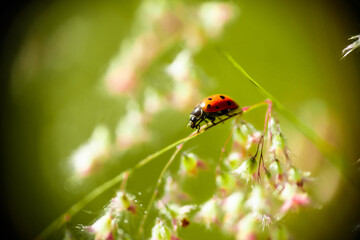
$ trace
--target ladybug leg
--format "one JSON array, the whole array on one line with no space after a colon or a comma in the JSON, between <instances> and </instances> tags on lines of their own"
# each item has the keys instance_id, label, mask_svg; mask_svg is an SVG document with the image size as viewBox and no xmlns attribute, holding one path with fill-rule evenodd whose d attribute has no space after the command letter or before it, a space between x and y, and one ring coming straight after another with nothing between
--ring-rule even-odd
<instances>
[{"instance_id":1,"label":"ladybug leg","mask_svg":"<svg viewBox=\"0 0 360 240\"><path fill-rule=\"evenodd\" d=\"M226 110L221 110L223 111L218 112L218 116L217 116L220 121L224 119L220 118L220 116L224 116L224 115L228 117L234 116L232 115L234 114L230 114L231 110L232 109L224 109Z\"/></svg>"},{"instance_id":2,"label":"ladybug leg","mask_svg":"<svg viewBox=\"0 0 360 240\"><path fill-rule=\"evenodd\" d=\"M210 116L206 116L206 117L201 120L207 123L205 124L208 124L208 121L205 119L211 120L209 121L213 122L213 119L216 119Z\"/></svg>"},{"instance_id":3,"label":"ladybug leg","mask_svg":"<svg viewBox=\"0 0 360 240\"><path fill-rule=\"evenodd\" d=\"M208 117L208 118L214 126L215 125L216 125L215 121L215 117Z\"/></svg>"},{"instance_id":4,"label":"ladybug leg","mask_svg":"<svg viewBox=\"0 0 360 240\"><path fill-rule=\"evenodd\" d=\"M195 127L199 132L200 128L200 124L203 120L204 122L204 119L201 119L196 125Z\"/></svg>"},{"instance_id":5,"label":"ladybug leg","mask_svg":"<svg viewBox=\"0 0 360 240\"><path fill-rule=\"evenodd\" d=\"M229 112L225 114L227 117L231 117L236 115L238 114L230 114L230 112Z\"/></svg>"},{"instance_id":6,"label":"ladybug leg","mask_svg":"<svg viewBox=\"0 0 360 240\"><path fill-rule=\"evenodd\" d=\"M230 114L231 110L229 108L228 110L224 110L224 113L223 114L229 117L234 115Z\"/></svg>"}]
</instances>

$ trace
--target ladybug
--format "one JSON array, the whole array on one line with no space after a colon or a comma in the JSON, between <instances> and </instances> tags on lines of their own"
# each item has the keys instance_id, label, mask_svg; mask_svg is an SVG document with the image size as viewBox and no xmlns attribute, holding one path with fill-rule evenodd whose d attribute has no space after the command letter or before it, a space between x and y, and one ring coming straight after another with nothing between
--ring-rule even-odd
<instances>
[{"instance_id":1,"label":"ladybug","mask_svg":"<svg viewBox=\"0 0 360 240\"><path fill-rule=\"evenodd\" d=\"M189 122L188 127L200 129L200 123L203 121L207 122L206 119L208 119L214 124L215 118L223 115L227 115L234 110L239 108L238 104L228 96L221 94L217 94L208 97L202 100L194 109L191 113Z\"/></svg>"}]
</instances>

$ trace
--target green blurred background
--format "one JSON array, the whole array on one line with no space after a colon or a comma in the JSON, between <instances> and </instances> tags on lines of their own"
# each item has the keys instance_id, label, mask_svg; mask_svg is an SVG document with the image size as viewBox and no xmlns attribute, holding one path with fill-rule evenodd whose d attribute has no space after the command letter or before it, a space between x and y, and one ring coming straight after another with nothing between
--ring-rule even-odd
<instances>
[{"instance_id":1,"label":"green blurred background","mask_svg":"<svg viewBox=\"0 0 360 240\"><path fill-rule=\"evenodd\" d=\"M167 108L155 116L150 129L152 136L150 140L116 157L95 174L77 186L68 186L70 174L68 159L72 152L88 139L96 126L102 124L113 131L120 117L124 115L126 98L109 96L104 89L103 76L111 60L118 51L122 40L132 33L132 24L140 1L64 1L42 3L37 1L25 3L13 16L13 20L2 36L1 68L2 72L2 183L2 205L7 224L1 227L5 234L11 234L11 239L32 239L54 219L92 189L157 150L191 133L186 127L191 107L182 112ZM360 151L358 138L360 134L359 120L360 52L355 51L341 61L341 50L351 43L347 38L360 33L359 5L354 1L232 1L239 8L239 15L226 29L216 44L233 55L252 77L275 96L291 111L326 139L336 145L347 158L355 173L354 177L358 180ZM342 180L337 170L291 124L279 116L283 130L293 151L295 165L304 170L311 171L315 181L310 183L309 192L320 207L303 209L286 217L283 221L296 239L355 239L360 235L357 227L360 223L359 190ZM195 63L209 80L209 85L199 87L198 91L201 98L214 93L226 93L243 106L254 104L265 98L210 45L195 55ZM218 159L221 147L229 132L229 123L218 127L187 144L186 149L196 146L193 151L211 164ZM134 193L142 191L144 200L148 199L155 181L170 153L135 173L128 186ZM69 227L74 230L77 224L90 224L114 194L115 190L110 190L94 201L76 216ZM175 56L179 46L174 46L154 63L144 77L148 81L155 81L162 76L163 69ZM250 113L244 118L261 129L265 110L260 109ZM199 202L207 199L210 191L200 193ZM196 5L198 1L183 1L184 4ZM61 231L54 239L63 239Z\"/></svg>"}]
</instances>

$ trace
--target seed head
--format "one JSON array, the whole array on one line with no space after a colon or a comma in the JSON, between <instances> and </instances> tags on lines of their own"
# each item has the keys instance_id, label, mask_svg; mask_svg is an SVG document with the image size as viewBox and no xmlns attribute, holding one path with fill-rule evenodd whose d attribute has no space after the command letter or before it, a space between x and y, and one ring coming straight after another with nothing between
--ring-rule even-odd
<instances>
[{"instance_id":1,"label":"seed head","mask_svg":"<svg viewBox=\"0 0 360 240\"><path fill-rule=\"evenodd\" d=\"M342 54L343 54L342 58L346 57L348 54L357 48L359 48L360 46L360 35L356 35L351 37L350 36L349 40L355 40L352 44L348 45L344 50L343 48Z\"/></svg>"}]
</instances>

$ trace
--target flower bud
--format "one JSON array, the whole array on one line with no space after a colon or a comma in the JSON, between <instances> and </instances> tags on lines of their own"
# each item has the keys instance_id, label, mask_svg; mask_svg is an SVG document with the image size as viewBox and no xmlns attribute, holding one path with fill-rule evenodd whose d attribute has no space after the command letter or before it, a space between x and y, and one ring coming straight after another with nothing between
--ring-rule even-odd
<instances>
[{"instance_id":1,"label":"flower bud","mask_svg":"<svg viewBox=\"0 0 360 240\"><path fill-rule=\"evenodd\" d=\"M107 89L111 94L116 95L127 95L135 90L138 80L139 80L135 69L131 66L127 66L119 65L117 66L112 68L108 70L108 72L105 77L106 85Z\"/></svg>"},{"instance_id":2,"label":"flower bud","mask_svg":"<svg viewBox=\"0 0 360 240\"><path fill-rule=\"evenodd\" d=\"M116 214L118 214L122 212L123 211L127 211L131 213L132 214L136 214L137 208L137 207L133 200L135 198L121 191L117 193L116 197L114 197L111 201L109 206L112 212Z\"/></svg>"},{"instance_id":3,"label":"flower bud","mask_svg":"<svg viewBox=\"0 0 360 240\"><path fill-rule=\"evenodd\" d=\"M226 198L224 204L223 209L225 213L224 220L223 222L225 227L230 228L232 224L234 224L237 219L242 215L242 210L244 202L244 196L242 192L238 191L232 194Z\"/></svg>"},{"instance_id":4,"label":"flower bud","mask_svg":"<svg viewBox=\"0 0 360 240\"><path fill-rule=\"evenodd\" d=\"M162 220L158 219L157 218L156 223L152 229L152 233L151 240L171 240L171 232L170 228L166 226Z\"/></svg>"},{"instance_id":5,"label":"flower bud","mask_svg":"<svg viewBox=\"0 0 360 240\"><path fill-rule=\"evenodd\" d=\"M110 143L110 134L108 129L104 126L100 125L95 128L89 140L85 144L81 145L78 149L74 151L70 159L74 167L74 170L78 177L82 178L86 177L95 171L103 162L107 153Z\"/></svg>"},{"instance_id":6,"label":"flower bud","mask_svg":"<svg viewBox=\"0 0 360 240\"><path fill-rule=\"evenodd\" d=\"M211 37L216 37L220 35L223 29L225 24L231 20L234 17L235 13L235 7L232 5L228 3L212 2L205 2L207 3L203 3L200 7L199 14L200 22L202 25L207 34Z\"/></svg>"},{"instance_id":7,"label":"flower bud","mask_svg":"<svg viewBox=\"0 0 360 240\"><path fill-rule=\"evenodd\" d=\"M228 173L229 172L221 172L221 173L217 175L216 180L217 185L221 192L222 192L225 194L230 192L234 190L236 186L236 181L233 175Z\"/></svg>"},{"instance_id":8,"label":"flower bud","mask_svg":"<svg viewBox=\"0 0 360 240\"><path fill-rule=\"evenodd\" d=\"M276 159L272 161L269 167L269 171L274 177L275 175L275 183L282 181L283 177L283 169L281 164L278 159Z\"/></svg>"},{"instance_id":9,"label":"flower bud","mask_svg":"<svg viewBox=\"0 0 360 240\"><path fill-rule=\"evenodd\" d=\"M174 204L164 205L160 200L158 203L158 207L163 214L168 216L170 220L171 218L174 226L173 227L173 228L176 232L177 226L186 227L190 224L189 217L190 212L197 208L195 205L188 205L180 206L177 204L172 203Z\"/></svg>"},{"instance_id":10,"label":"flower bud","mask_svg":"<svg viewBox=\"0 0 360 240\"><path fill-rule=\"evenodd\" d=\"M257 234L256 234L258 230L257 226L258 226L257 218L255 213L249 213L239 221L238 226L237 224L238 229L236 237L236 239L249 240L253 240L257 239Z\"/></svg>"},{"instance_id":11,"label":"flower bud","mask_svg":"<svg viewBox=\"0 0 360 240\"><path fill-rule=\"evenodd\" d=\"M274 156L279 156L284 152L285 144L286 141L285 138L281 132L277 132L277 133L273 135L272 144L270 148L270 152L272 152L276 155Z\"/></svg>"},{"instance_id":12,"label":"flower bud","mask_svg":"<svg viewBox=\"0 0 360 240\"><path fill-rule=\"evenodd\" d=\"M251 124L243 122L239 123L241 124L237 124L235 130L233 134L233 151L235 151L239 153L242 159L245 156L249 155L249 153L255 153L256 150L260 139L261 137L261 132L257 131Z\"/></svg>"},{"instance_id":13,"label":"flower bud","mask_svg":"<svg viewBox=\"0 0 360 240\"><path fill-rule=\"evenodd\" d=\"M101 217L97 220L90 226L85 228L89 231L89 232L94 234L95 236L95 240L113 240L114 238L114 232L116 228L116 223L109 212L106 213L106 214Z\"/></svg>"},{"instance_id":14,"label":"flower bud","mask_svg":"<svg viewBox=\"0 0 360 240\"><path fill-rule=\"evenodd\" d=\"M201 208L197 215L197 218L201 220L207 227L209 227L214 224L219 224L220 222L220 217L219 200L215 199L216 198L211 198L211 199L204 203Z\"/></svg>"},{"instance_id":15,"label":"flower bud","mask_svg":"<svg viewBox=\"0 0 360 240\"><path fill-rule=\"evenodd\" d=\"M303 184L303 176L302 172L298 169L294 167L291 167L288 172L288 177L289 181L296 183L298 186L302 186Z\"/></svg>"},{"instance_id":16,"label":"flower bud","mask_svg":"<svg viewBox=\"0 0 360 240\"><path fill-rule=\"evenodd\" d=\"M252 190L248 199L246 200L245 205L248 208L253 212L259 214L263 214L268 212L267 198L263 188L261 186L257 185L252 189Z\"/></svg>"},{"instance_id":17,"label":"flower bud","mask_svg":"<svg viewBox=\"0 0 360 240\"><path fill-rule=\"evenodd\" d=\"M296 210L299 206L305 206L309 204L310 204L310 200L308 196L305 192L298 192L298 187L295 185L287 183L284 187L283 191L282 191L280 196L284 201L279 211L283 214L292 209Z\"/></svg>"},{"instance_id":18,"label":"flower bud","mask_svg":"<svg viewBox=\"0 0 360 240\"><path fill-rule=\"evenodd\" d=\"M285 201L281 208L281 212L285 212L289 210L290 209L297 209L297 207L301 206L305 206L309 204L310 202L310 200L307 194L305 193L296 193L290 198Z\"/></svg>"},{"instance_id":19,"label":"flower bud","mask_svg":"<svg viewBox=\"0 0 360 240\"><path fill-rule=\"evenodd\" d=\"M239 167L240 163L242 159L242 157L240 153L238 152L233 152L231 153L230 153L228 157L225 159L225 163L227 167L228 166L230 170L234 170Z\"/></svg>"},{"instance_id":20,"label":"flower bud","mask_svg":"<svg viewBox=\"0 0 360 240\"><path fill-rule=\"evenodd\" d=\"M144 110L147 116L151 117L153 115L160 111L164 105L164 101L162 98L162 97L158 91L153 88L149 87L147 87L144 91Z\"/></svg>"},{"instance_id":21,"label":"flower bud","mask_svg":"<svg viewBox=\"0 0 360 240\"><path fill-rule=\"evenodd\" d=\"M180 52L176 57L174 61L166 68L166 72L175 80L179 82L182 82L189 78L191 69L193 66L192 54L190 50L185 49Z\"/></svg>"},{"instance_id":22,"label":"flower bud","mask_svg":"<svg viewBox=\"0 0 360 240\"><path fill-rule=\"evenodd\" d=\"M241 123L237 125L235 130L233 136L234 141L238 142L243 145L245 145L246 144L249 137L249 135L253 134L256 131L252 125L248 123L242 122Z\"/></svg>"},{"instance_id":23,"label":"flower bud","mask_svg":"<svg viewBox=\"0 0 360 240\"><path fill-rule=\"evenodd\" d=\"M206 166L204 162L198 159L198 158L195 154L191 153L187 154L183 154L181 160L180 172L185 173L188 175L196 175L198 171L198 169L202 169Z\"/></svg>"},{"instance_id":24,"label":"flower bud","mask_svg":"<svg viewBox=\"0 0 360 240\"><path fill-rule=\"evenodd\" d=\"M251 158L243 162L238 168L233 171L232 172L239 175L243 179L247 182L251 179L251 177L255 171L257 167L257 162L255 158L256 157L251 157Z\"/></svg>"},{"instance_id":25,"label":"flower bud","mask_svg":"<svg viewBox=\"0 0 360 240\"><path fill-rule=\"evenodd\" d=\"M249 136L247 143L245 147L248 152L251 153L255 153L257 151L259 144L259 142L262 136L261 132L257 131L250 135Z\"/></svg>"},{"instance_id":26,"label":"flower bud","mask_svg":"<svg viewBox=\"0 0 360 240\"><path fill-rule=\"evenodd\" d=\"M135 101L130 101L127 105L127 113L119 122L116 128L117 141L118 145L121 150L126 150L136 144L146 141L149 137L149 133L146 127L145 115L141 112L138 103L134 102Z\"/></svg>"}]
</instances>

